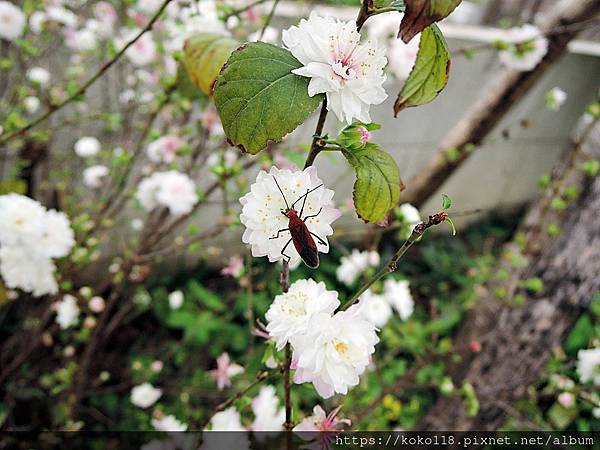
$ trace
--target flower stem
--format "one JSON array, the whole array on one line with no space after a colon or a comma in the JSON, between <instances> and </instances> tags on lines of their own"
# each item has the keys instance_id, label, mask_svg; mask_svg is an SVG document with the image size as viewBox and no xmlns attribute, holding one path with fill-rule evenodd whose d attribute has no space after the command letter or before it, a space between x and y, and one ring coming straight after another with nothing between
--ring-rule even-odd
<instances>
[{"instance_id":1,"label":"flower stem","mask_svg":"<svg viewBox=\"0 0 600 450\"><path fill-rule=\"evenodd\" d=\"M291 359L291 348L289 342L285 347L285 356L282 370L284 385L285 415L285 420L284 427L286 431L291 431L293 427L292 418L291 391L290 375ZM284 260L282 270L280 274L280 284L283 293L287 293L289 289L289 279L290 271L288 262Z\"/></svg>"},{"instance_id":2,"label":"flower stem","mask_svg":"<svg viewBox=\"0 0 600 450\"><path fill-rule=\"evenodd\" d=\"M304 169L305 169L313 164L316 157L322 149L321 141L321 137L328 112L327 107L327 101L326 96L323 101L320 113L312 142L310 151L305 163Z\"/></svg>"},{"instance_id":3,"label":"flower stem","mask_svg":"<svg viewBox=\"0 0 600 450\"><path fill-rule=\"evenodd\" d=\"M447 214L443 211L430 216L429 215L428 221L417 224L409 237L387 263L372 277L343 305L341 309L345 310L357 301L361 295L371 287L375 283L387 274L396 270L398 262L408 250L425 232L429 228L439 224L447 220Z\"/></svg>"}]
</instances>

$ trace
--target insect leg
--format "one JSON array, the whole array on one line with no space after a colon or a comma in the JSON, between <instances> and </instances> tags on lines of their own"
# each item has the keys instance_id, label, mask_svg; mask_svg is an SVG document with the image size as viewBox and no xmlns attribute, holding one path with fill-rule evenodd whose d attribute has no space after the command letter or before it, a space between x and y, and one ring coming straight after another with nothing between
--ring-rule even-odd
<instances>
[{"instance_id":1,"label":"insect leg","mask_svg":"<svg viewBox=\"0 0 600 450\"><path fill-rule=\"evenodd\" d=\"M321 213L323 208L320 208L320 209L317 213L313 215L307 216L306 216L303 220L305 223L307 219L312 218L317 216Z\"/></svg>"},{"instance_id":2,"label":"insect leg","mask_svg":"<svg viewBox=\"0 0 600 450\"><path fill-rule=\"evenodd\" d=\"M328 246L328 244L319 236L314 233L309 231L310 234L316 238L317 238L318 242L323 245Z\"/></svg>"},{"instance_id":3,"label":"insect leg","mask_svg":"<svg viewBox=\"0 0 600 450\"><path fill-rule=\"evenodd\" d=\"M284 253L286 249L292 241L292 238L290 238L284 246L281 251L281 255L285 257L283 258L286 258L286 262L287 260L288 264L291 258L290 256Z\"/></svg>"},{"instance_id":4,"label":"insect leg","mask_svg":"<svg viewBox=\"0 0 600 450\"><path fill-rule=\"evenodd\" d=\"M316 187L309 190L304 194L298 198L298 199L293 202L291 208L294 208L295 204L307 196L312 192L323 186L323 184L321 184L317 186Z\"/></svg>"},{"instance_id":5,"label":"insect leg","mask_svg":"<svg viewBox=\"0 0 600 450\"><path fill-rule=\"evenodd\" d=\"M287 231L289 231L289 228L286 228L278 230L276 235L272 237L268 238L271 239L276 239L280 237L280 233Z\"/></svg>"}]
</instances>

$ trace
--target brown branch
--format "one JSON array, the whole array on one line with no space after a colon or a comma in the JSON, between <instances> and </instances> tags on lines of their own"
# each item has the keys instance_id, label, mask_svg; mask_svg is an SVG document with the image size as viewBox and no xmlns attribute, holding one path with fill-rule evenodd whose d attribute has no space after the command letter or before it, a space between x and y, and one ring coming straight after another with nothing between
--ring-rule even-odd
<instances>
[{"instance_id":1,"label":"brown branch","mask_svg":"<svg viewBox=\"0 0 600 450\"><path fill-rule=\"evenodd\" d=\"M47 111L42 115L28 124L17 130L3 137L0 137L0 145L5 144L14 138L25 134L30 130L46 120L55 113L78 98L84 95L89 87L95 83L98 79L102 77L107 70L114 65L135 42L143 35L152 28L154 24L159 18L167 6L173 0L165 0L161 6L145 27L132 39L111 59L103 64L98 71L81 86L78 90L61 102L51 105Z\"/></svg>"}]
</instances>

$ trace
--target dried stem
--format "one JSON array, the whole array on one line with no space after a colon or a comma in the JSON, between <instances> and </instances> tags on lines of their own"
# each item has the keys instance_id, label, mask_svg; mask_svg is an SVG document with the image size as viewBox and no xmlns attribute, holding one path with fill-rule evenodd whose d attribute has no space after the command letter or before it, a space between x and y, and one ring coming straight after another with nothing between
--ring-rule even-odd
<instances>
[{"instance_id":1,"label":"dried stem","mask_svg":"<svg viewBox=\"0 0 600 450\"><path fill-rule=\"evenodd\" d=\"M413 244L422 237L425 231L431 227L439 224L446 220L447 216L445 212L441 212L430 216L429 217L427 222L422 222L416 225L408 239L403 244L387 263L372 277L343 305L341 309L345 310L357 301L361 295L371 287L375 283L387 274L395 271L397 267L397 263Z\"/></svg>"}]
</instances>

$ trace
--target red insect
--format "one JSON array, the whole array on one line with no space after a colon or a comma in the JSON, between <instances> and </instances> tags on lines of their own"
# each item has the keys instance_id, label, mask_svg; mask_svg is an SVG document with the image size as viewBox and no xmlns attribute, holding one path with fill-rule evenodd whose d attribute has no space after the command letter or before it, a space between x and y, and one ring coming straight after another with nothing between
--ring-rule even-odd
<instances>
[{"instance_id":1,"label":"red insect","mask_svg":"<svg viewBox=\"0 0 600 450\"><path fill-rule=\"evenodd\" d=\"M279 238L282 232L290 231L291 237L282 249L281 253L288 263L291 260L290 256L284 253L290 242L293 242L296 249L302 259L307 266L313 269L319 267L319 259L317 246L313 237L314 236L321 245L327 246L327 243L320 237L309 230L306 224L306 220L318 216L321 212L323 207L315 214L302 218L304 209L308 195L312 192L323 186L323 184L309 190L290 205L289 205L285 196L275 177L273 177L286 205L286 209L280 212L289 219L288 228L280 229L276 235L269 239L275 239ZM303 200L302 207L299 215L294 207L300 200Z\"/></svg>"}]
</instances>

